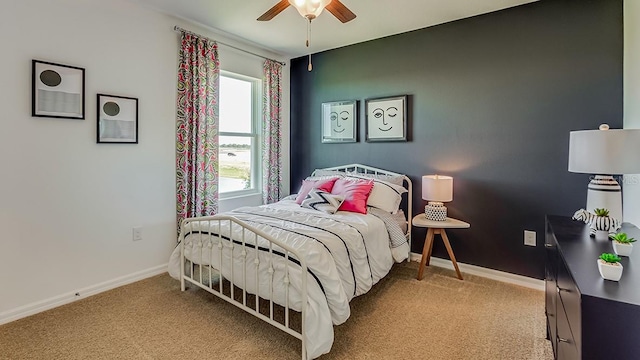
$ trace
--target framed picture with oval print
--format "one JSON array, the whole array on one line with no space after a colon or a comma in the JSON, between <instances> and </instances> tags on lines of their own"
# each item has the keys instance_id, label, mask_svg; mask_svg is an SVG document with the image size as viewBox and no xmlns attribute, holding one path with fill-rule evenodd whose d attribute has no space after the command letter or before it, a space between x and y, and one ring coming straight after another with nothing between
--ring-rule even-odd
<instances>
[{"instance_id":1,"label":"framed picture with oval print","mask_svg":"<svg viewBox=\"0 0 640 360\"><path fill-rule=\"evenodd\" d=\"M97 143L129 143L138 144L138 99L129 97L101 94L97 94Z\"/></svg>"},{"instance_id":2,"label":"framed picture with oval print","mask_svg":"<svg viewBox=\"0 0 640 360\"><path fill-rule=\"evenodd\" d=\"M43 117L77 119L83 120L85 116L85 69L77 67L52 63L36 60L32 60L32 116L39 117Z\"/></svg>"},{"instance_id":3,"label":"framed picture with oval print","mask_svg":"<svg viewBox=\"0 0 640 360\"><path fill-rule=\"evenodd\" d=\"M350 143L357 142L358 102L355 100L341 101L322 103L322 143Z\"/></svg>"},{"instance_id":4,"label":"framed picture with oval print","mask_svg":"<svg viewBox=\"0 0 640 360\"><path fill-rule=\"evenodd\" d=\"M407 141L408 111L407 102L407 95L391 97L370 99L366 99L366 142Z\"/></svg>"}]
</instances>

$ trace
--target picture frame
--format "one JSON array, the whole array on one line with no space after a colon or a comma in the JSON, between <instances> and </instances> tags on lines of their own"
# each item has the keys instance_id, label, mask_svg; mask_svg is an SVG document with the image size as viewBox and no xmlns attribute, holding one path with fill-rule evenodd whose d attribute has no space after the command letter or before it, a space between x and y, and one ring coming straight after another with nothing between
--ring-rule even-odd
<instances>
[{"instance_id":1,"label":"picture frame","mask_svg":"<svg viewBox=\"0 0 640 360\"><path fill-rule=\"evenodd\" d=\"M345 101L339 101L322 103L322 143L352 143L357 142L358 126L358 100L347 100Z\"/></svg>"},{"instance_id":2,"label":"picture frame","mask_svg":"<svg viewBox=\"0 0 640 360\"><path fill-rule=\"evenodd\" d=\"M398 141L407 142L408 116L408 95L400 95L400 96L366 99L366 142L383 142Z\"/></svg>"},{"instance_id":3,"label":"picture frame","mask_svg":"<svg viewBox=\"0 0 640 360\"><path fill-rule=\"evenodd\" d=\"M85 69L78 67L37 60L32 59L32 117L40 117L59 118L85 120Z\"/></svg>"},{"instance_id":4,"label":"picture frame","mask_svg":"<svg viewBox=\"0 0 640 360\"><path fill-rule=\"evenodd\" d=\"M113 95L101 94L97 94L97 143L121 143L138 144L138 99L136 98Z\"/></svg>"}]
</instances>

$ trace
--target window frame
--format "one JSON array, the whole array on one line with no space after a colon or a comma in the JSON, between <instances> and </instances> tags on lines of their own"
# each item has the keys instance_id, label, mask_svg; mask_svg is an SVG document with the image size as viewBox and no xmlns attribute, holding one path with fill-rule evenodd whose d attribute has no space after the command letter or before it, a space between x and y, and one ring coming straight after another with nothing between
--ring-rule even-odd
<instances>
[{"instance_id":1,"label":"window frame","mask_svg":"<svg viewBox=\"0 0 640 360\"><path fill-rule=\"evenodd\" d=\"M226 199L262 194L262 155L261 151L262 145L262 134L261 136L262 124L261 120L262 112L262 79L257 78L227 71L221 70L220 76L248 82L251 83L252 109L251 114L251 133L237 132L218 132L218 137L227 136L246 137L252 139L251 160L251 171L250 188L241 190L221 192L218 185L219 199ZM220 172L218 168L218 180L220 177ZM220 148L220 142L217 147ZM220 159L218 162L220 167Z\"/></svg>"}]
</instances>

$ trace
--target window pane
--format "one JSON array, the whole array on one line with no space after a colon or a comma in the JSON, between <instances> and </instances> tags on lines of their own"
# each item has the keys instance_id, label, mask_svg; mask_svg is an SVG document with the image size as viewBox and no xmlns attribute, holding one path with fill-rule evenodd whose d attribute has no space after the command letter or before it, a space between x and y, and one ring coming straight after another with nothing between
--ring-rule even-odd
<instances>
[{"instance_id":1,"label":"window pane","mask_svg":"<svg viewBox=\"0 0 640 360\"><path fill-rule=\"evenodd\" d=\"M252 169L251 165L252 149L253 142L251 137L243 137L219 136L219 193L249 189L251 188L251 173Z\"/></svg>"},{"instance_id":2,"label":"window pane","mask_svg":"<svg viewBox=\"0 0 640 360\"><path fill-rule=\"evenodd\" d=\"M250 133L252 130L252 83L248 81L236 79L224 76L220 76L220 90L219 94L220 100L219 106L220 132L233 132Z\"/></svg>"}]
</instances>

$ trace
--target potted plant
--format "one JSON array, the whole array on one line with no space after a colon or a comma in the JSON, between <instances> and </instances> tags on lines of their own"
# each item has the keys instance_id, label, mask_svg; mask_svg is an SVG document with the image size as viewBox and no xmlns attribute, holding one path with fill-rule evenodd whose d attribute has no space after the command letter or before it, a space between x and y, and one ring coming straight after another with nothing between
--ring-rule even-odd
<instances>
[{"instance_id":1,"label":"potted plant","mask_svg":"<svg viewBox=\"0 0 640 360\"><path fill-rule=\"evenodd\" d=\"M622 256L630 256L633 248L633 242L637 242L634 238L630 238L626 233L616 233L618 234L608 236L613 240L613 245L614 251L617 255Z\"/></svg>"},{"instance_id":2,"label":"potted plant","mask_svg":"<svg viewBox=\"0 0 640 360\"><path fill-rule=\"evenodd\" d=\"M616 229L614 224L612 224L612 218L609 217L609 211L605 208L595 208L594 211L596 217L593 221L591 225L595 230L595 238L598 240L603 240L608 238L609 233L614 233Z\"/></svg>"},{"instance_id":3,"label":"potted plant","mask_svg":"<svg viewBox=\"0 0 640 360\"><path fill-rule=\"evenodd\" d=\"M602 253L597 261L598 265L599 272L603 279L608 280L615 281L619 281L622 275L623 267L620 263L620 259L617 255L609 253Z\"/></svg>"}]
</instances>

